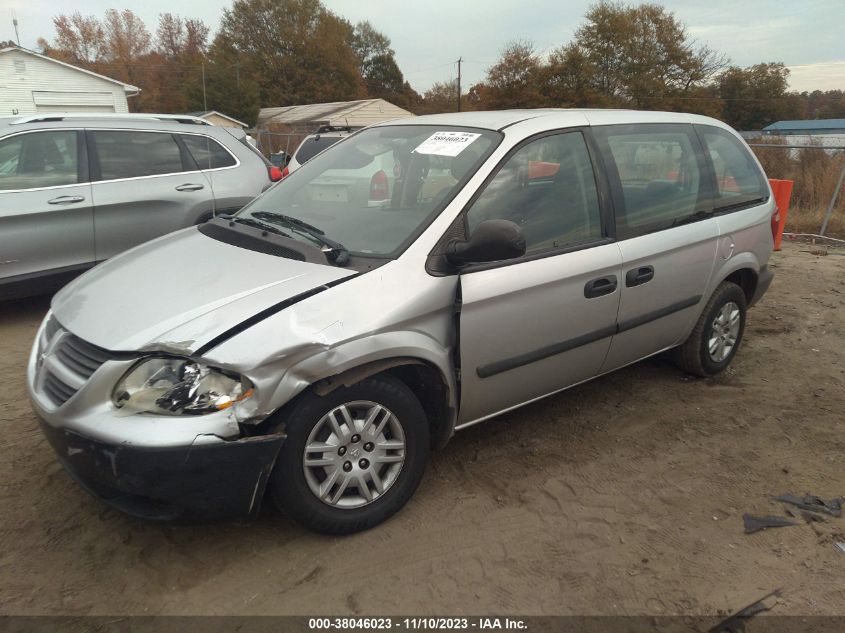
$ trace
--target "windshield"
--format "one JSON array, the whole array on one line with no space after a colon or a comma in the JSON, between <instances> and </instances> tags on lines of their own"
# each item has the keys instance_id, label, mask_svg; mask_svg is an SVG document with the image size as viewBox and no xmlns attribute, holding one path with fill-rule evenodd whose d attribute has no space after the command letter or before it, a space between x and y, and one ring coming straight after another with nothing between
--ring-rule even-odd
<instances>
[{"instance_id":1,"label":"windshield","mask_svg":"<svg viewBox=\"0 0 845 633\"><path fill-rule=\"evenodd\" d=\"M236 215L242 221L257 221L274 224L291 237L325 248L327 238L340 245L352 255L386 257L396 256L415 239L490 154L500 139L501 133L485 130L439 126L404 125L371 128L349 137L342 143L319 155L252 202Z\"/></svg>"}]
</instances>

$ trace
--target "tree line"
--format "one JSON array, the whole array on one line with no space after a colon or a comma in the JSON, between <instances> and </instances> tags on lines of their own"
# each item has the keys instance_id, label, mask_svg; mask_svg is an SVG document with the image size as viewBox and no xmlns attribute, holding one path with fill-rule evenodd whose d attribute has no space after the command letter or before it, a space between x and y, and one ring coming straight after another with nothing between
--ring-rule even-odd
<instances>
[{"instance_id":1,"label":"tree line","mask_svg":"<svg viewBox=\"0 0 845 633\"><path fill-rule=\"evenodd\" d=\"M629 5L603 0L589 8L572 40L546 54L538 54L530 40L509 42L483 79L458 97L456 81L438 82L421 95L412 88L397 65L389 37L365 21L354 24L326 9L319 0L235 0L230 9L224 9L219 31L210 39L210 28L201 21L169 13L161 14L154 35L132 10L108 10L102 18L74 13L53 18L56 34L53 40L38 39L43 53L140 87L142 91L130 106L139 111L174 112L214 109L254 125L259 108L380 97L418 114L463 110L548 107L615 107L693 112L721 118L738 129L753 130L785 118L845 118L845 95L842 91L788 92L788 69L780 62L766 62L743 68L731 64L724 55L692 40L681 21L658 4Z\"/></svg>"}]
</instances>

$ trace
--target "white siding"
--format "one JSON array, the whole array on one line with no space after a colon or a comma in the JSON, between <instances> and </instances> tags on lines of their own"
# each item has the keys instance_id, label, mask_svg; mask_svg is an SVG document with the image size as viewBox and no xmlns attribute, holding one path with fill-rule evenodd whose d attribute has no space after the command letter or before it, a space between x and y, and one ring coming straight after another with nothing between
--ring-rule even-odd
<instances>
[{"instance_id":1,"label":"white siding","mask_svg":"<svg viewBox=\"0 0 845 633\"><path fill-rule=\"evenodd\" d=\"M230 119L220 116L214 113L210 113L201 117L213 125L221 127L227 127L242 128L242 126L235 122Z\"/></svg>"},{"instance_id":2,"label":"white siding","mask_svg":"<svg viewBox=\"0 0 845 633\"><path fill-rule=\"evenodd\" d=\"M283 125L314 128L319 125L328 124L335 126L348 126L358 128L385 121L414 116L412 113L382 99L369 99L356 101L267 108L261 108L258 118L258 126L273 125Z\"/></svg>"},{"instance_id":3,"label":"white siding","mask_svg":"<svg viewBox=\"0 0 845 633\"><path fill-rule=\"evenodd\" d=\"M48 60L15 50L0 54L0 115L24 115L47 111L80 111L90 109L102 112L129 112L125 91L123 86Z\"/></svg>"},{"instance_id":4,"label":"white siding","mask_svg":"<svg viewBox=\"0 0 845 633\"><path fill-rule=\"evenodd\" d=\"M385 121L413 116L413 114L383 99L376 99L365 102L362 106L331 116L330 125L339 126L348 125L355 128L362 127Z\"/></svg>"}]
</instances>

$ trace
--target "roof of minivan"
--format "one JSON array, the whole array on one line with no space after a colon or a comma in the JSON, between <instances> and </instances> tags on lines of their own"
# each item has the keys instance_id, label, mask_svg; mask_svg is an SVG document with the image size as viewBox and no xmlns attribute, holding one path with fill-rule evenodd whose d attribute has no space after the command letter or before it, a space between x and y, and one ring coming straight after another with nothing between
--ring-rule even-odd
<instances>
[{"instance_id":1,"label":"roof of minivan","mask_svg":"<svg viewBox=\"0 0 845 633\"><path fill-rule=\"evenodd\" d=\"M525 120L543 118L554 119L554 126L582 125L584 116L604 124L610 122L622 124L627 123L652 122L679 123L706 123L724 126L721 122L705 116L673 112L628 110L616 109L518 109L514 110L458 112L420 116L381 123L378 126L397 125L444 125L461 126L500 130Z\"/></svg>"}]
</instances>

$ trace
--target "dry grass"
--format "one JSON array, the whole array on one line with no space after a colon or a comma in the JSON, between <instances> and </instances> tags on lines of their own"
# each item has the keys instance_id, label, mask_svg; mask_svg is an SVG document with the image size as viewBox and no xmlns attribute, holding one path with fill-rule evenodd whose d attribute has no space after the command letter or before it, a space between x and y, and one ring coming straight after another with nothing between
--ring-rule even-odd
<instances>
[{"instance_id":1,"label":"dry grass","mask_svg":"<svg viewBox=\"0 0 845 633\"><path fill-rule=\"evenodd\" d=\"M845 153L838 151L826 151L819 145L818 148L798 150L775 147L754 147L753 150L762 164L769 178L794 180L794 186L786 226L786 231L809 233L818 233L826 210L845 162ZM830 236L845 238L845 190L840 193L826 232ZM783 143L783 139L772 138L754 142L771 145Z\"/></svg>"}]
</instances>

